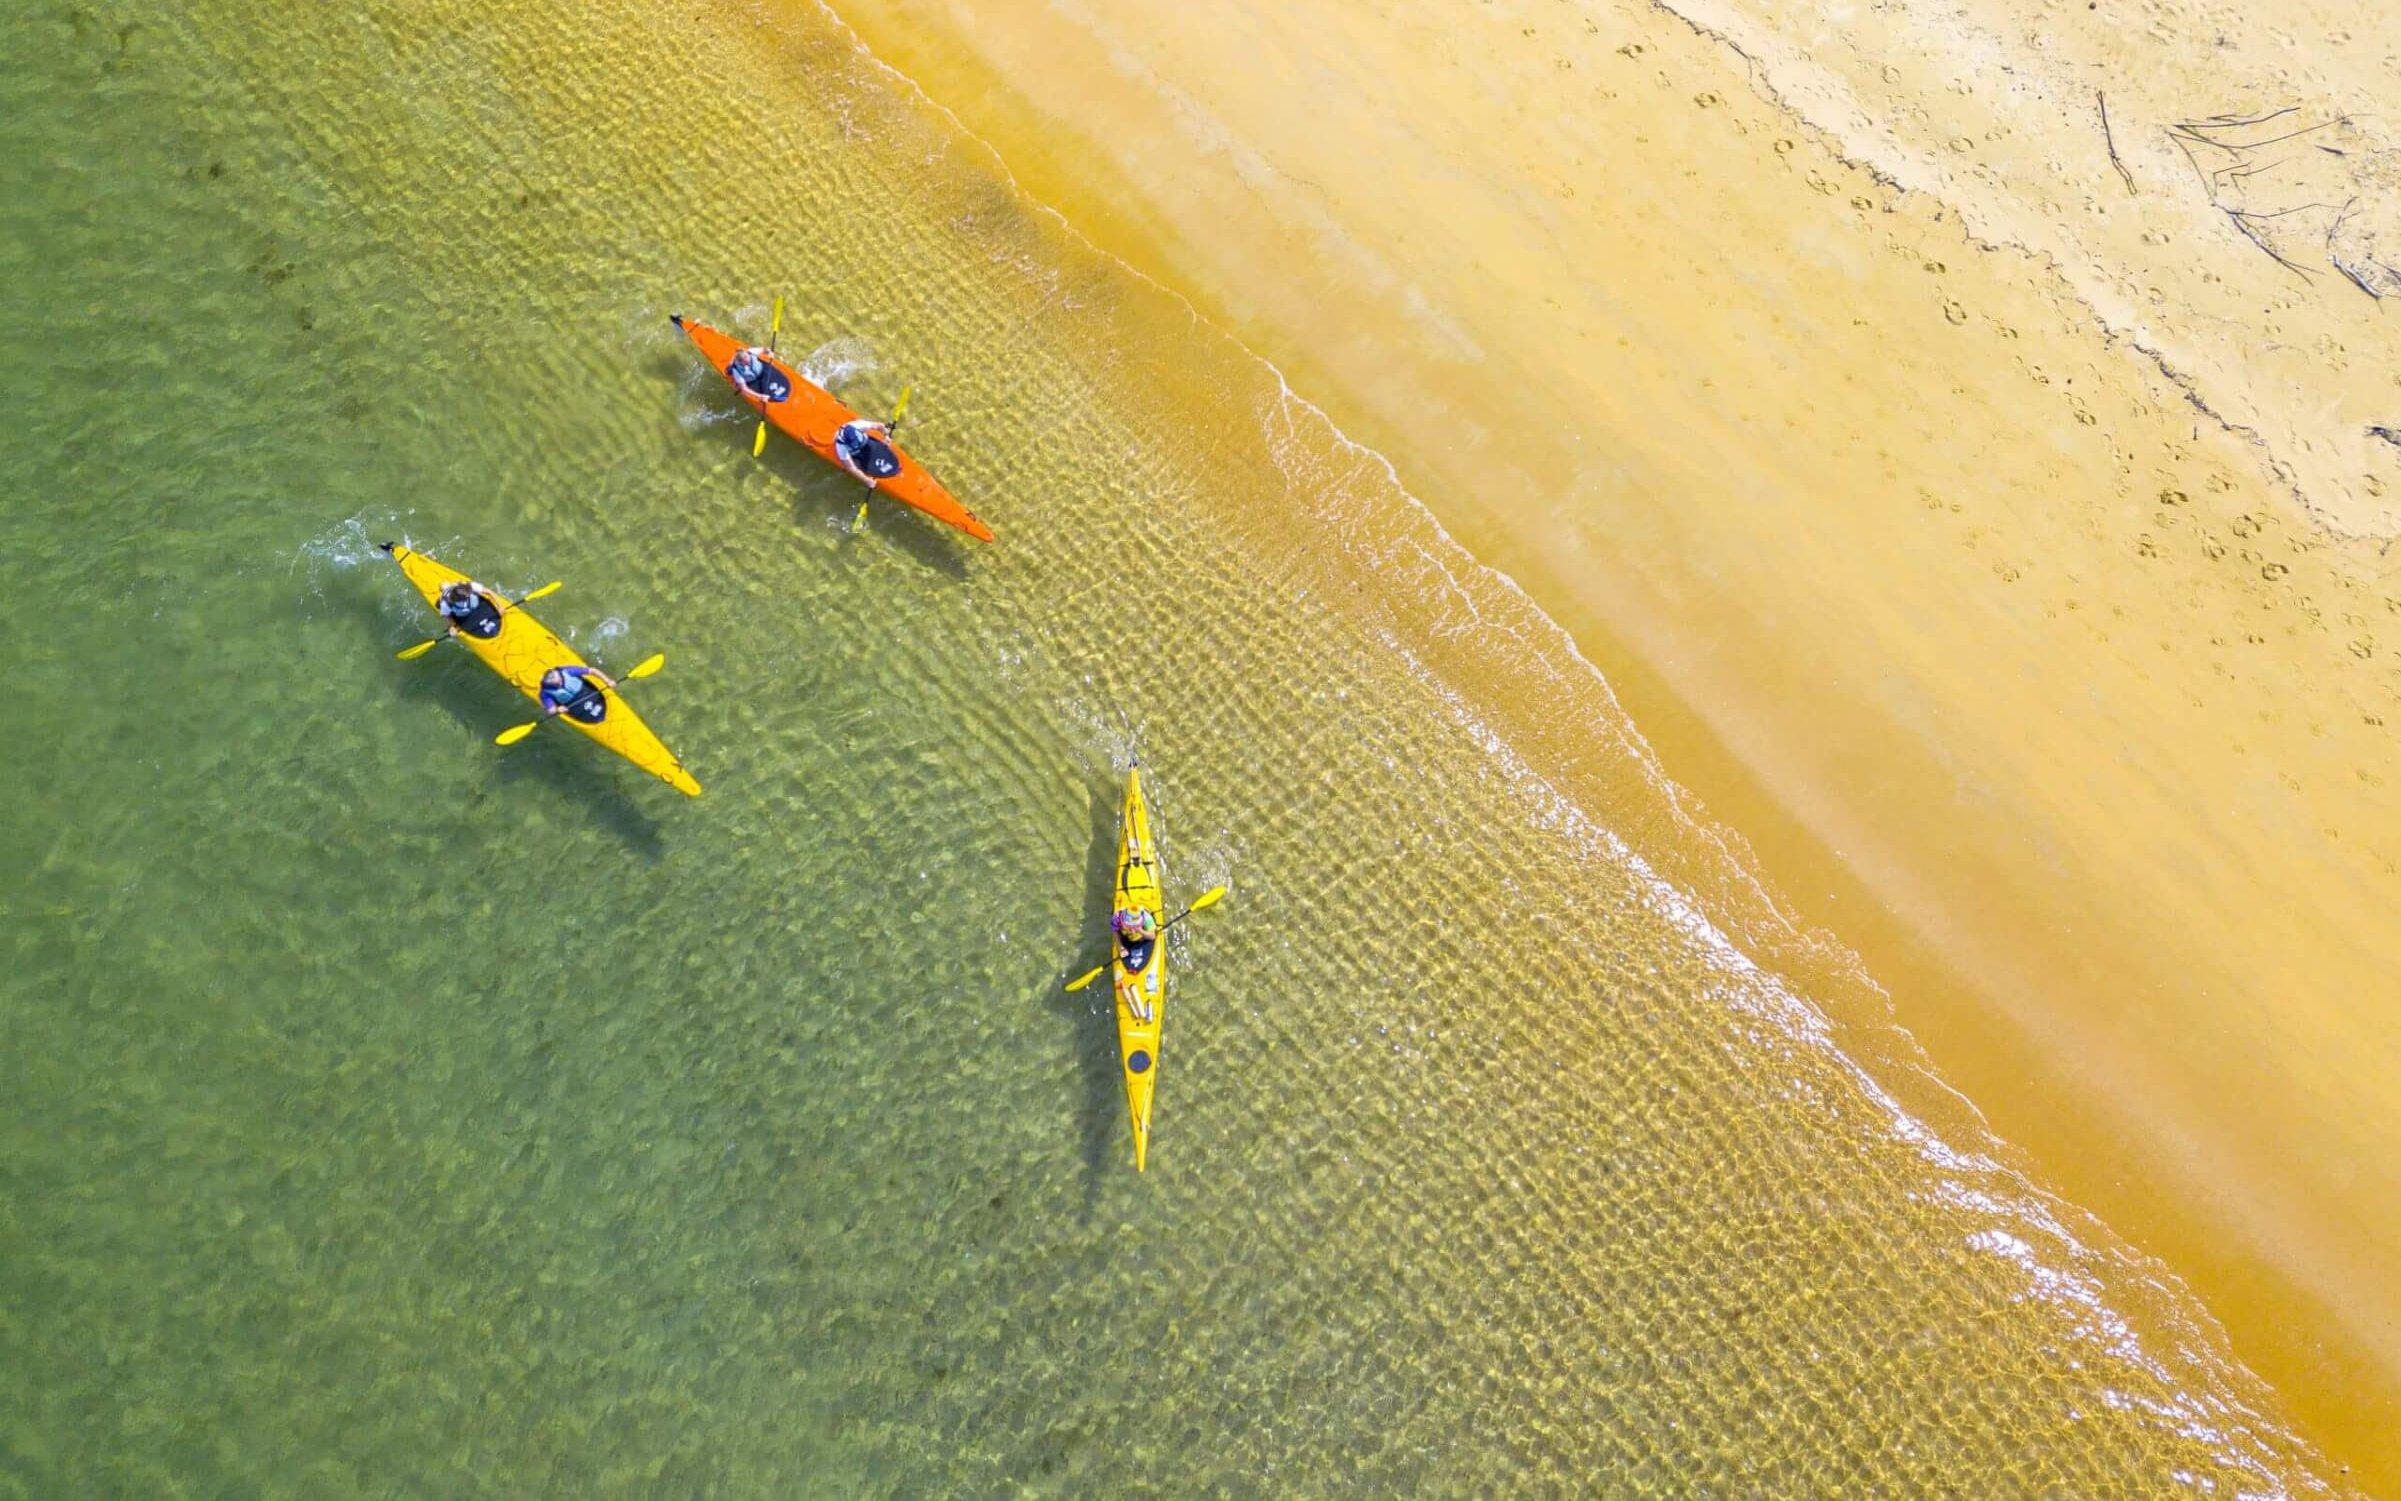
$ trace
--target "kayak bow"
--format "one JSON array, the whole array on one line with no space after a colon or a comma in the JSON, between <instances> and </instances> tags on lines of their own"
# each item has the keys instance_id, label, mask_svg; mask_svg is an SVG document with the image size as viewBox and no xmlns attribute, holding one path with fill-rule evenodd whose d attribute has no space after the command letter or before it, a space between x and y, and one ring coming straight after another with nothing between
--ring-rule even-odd
<instances>
[{"instance_id":1,"label":"kayak bow","mask_svg":"<svg viewBox=\"0 0 2401 1501\"><path fill-rule=\"evenodd\" d=\"M565 642L512 602L505 602L500 633L487 639L460 633L457 639L483 663L538 703L541 677L553 666L588 666ZM607 710L601 722L591 723L571 713L557 716L592 739L689 796L698 796L702 788L617 691L602 689ZM403 545L387 543L382 546L428 603L435 606L443 586L468 576Z\"/></svg>"},{"instance_id":2,"label":"kayak bow","mask_svg":"<svg viewBox=\"0 0 2401 1501\"><path fill-rule=\"evenodd\" d=\"M1137 763L1129 769L1121 820L1121 840L1114 910L1136 909L1149 912L1161 928L1141 971L1127 969L1123 945L1111 934L1111 969L1122 1064L1133 1135L1135 1167L1144 1171L1163 1024L1167 947L1161 873Z\"/></svg>"},{"instance_id":3,"label":"kayak bow","mask_svg":"<svg viewBox=\"0 0 2401 1501\"><path fill-rule=\"evenodd\" d=\"M837 430L861 415L770 352L762 358L792 383L789 396L769 403L737 387L745 402L761 408L764 419L830 463L843 467L835 456L834 441ZM895 443L893 447L901 466L898 473L874 482L874 489L988 543L995 539L991 530ZM702 323L671 314L671 321L691 339L714 369L733 383L727 369L744 345L732 336Z\"/></svg>"}]
</instances>

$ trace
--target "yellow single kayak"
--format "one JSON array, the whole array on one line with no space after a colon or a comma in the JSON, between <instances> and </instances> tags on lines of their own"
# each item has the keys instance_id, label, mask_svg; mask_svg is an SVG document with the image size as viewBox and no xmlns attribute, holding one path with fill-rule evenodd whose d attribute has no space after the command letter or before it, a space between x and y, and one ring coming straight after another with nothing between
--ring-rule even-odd
<instances>
[{"instance_id":1,"label":"yellow single kayak","mask_svg":"<svg viewBox=\"0 0 2401 1501\"><path fill-rule=\"evenodd\" d=\"M1163 1023L1167 960L1162 876L1137 762L1129 771L1121 818L1121 837L1114 910L1147 910L1161 928L1139 968L1129 968L1124 945L1111 934L1112 971L1121 1057L1133 1135L1135 1165L1140 1172L1145 1166Z\"/></svg>"},{"instance_id":2,"label":"yellow single kayak","mask_svg":"<svg viewBox=\"0 0 2401 1501\"><path fill-rule=\"evenodd\" d=\"M566 643L515 603L504 600L499 633L486 639L462 632L456 638L482 662L538 704L541 677L555 665L589 666ZM698 796L702 788L615 689L603 689L605 712L599 722L590 722L571 712L557 718L687 795ZM444 585L468 580L468 576L406 546L388 543L382 546L431 606L436 603Z\"/></svg>"}]
</instances>

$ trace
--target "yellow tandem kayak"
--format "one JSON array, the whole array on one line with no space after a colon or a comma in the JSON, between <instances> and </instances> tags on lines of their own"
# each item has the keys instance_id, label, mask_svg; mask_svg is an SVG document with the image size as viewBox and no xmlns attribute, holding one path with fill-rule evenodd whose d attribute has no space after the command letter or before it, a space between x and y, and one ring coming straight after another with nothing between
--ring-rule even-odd
<instances>
[{"instance_id":1,"label":"yellow tandem kayak","mask_svg":"<svg viewBox=\"0 0 2401 1501\"><path fill-rule=\"evenodd\" d=\"M505 602L499 633L487 639L461 633L457 639L485 664L529 698L539 701L540 678L553 666L589 665L560 638L512 601ZM603 689L607 712L597 724L571 713L557 716L565 723L689 796L698 796L702 788L615 689ZM382 544L430 606L436 603L445 584L467 580L468 576L404 545Z\"/></svg>"},{"instance_id":2,"label":"yellow tandem kayak","mask_svg":"<svg viewBox=\"0 0 2401 1501\"><path fill-rule=\"evenodd\" d=\"M1162 876L1137 762L1129 770L1122 812L1115 908L1148 911L1161 926L1140 969L1128 969L1124 947L1112 940L1112 974L1121 1057L1133 1135L1135 1167L1141 1172L1145 1164L1163 1023L1167 959Z\"/></svg>"}]
</instances>

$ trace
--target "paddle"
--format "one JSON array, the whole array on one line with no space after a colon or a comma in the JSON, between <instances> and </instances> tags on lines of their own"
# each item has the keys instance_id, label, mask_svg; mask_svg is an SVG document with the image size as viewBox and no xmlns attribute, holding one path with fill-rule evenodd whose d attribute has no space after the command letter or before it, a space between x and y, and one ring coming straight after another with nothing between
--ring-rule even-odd
<instances>
[{"instance_id":1,"label":"paddle","mask_svg":"<svg viewBox=\"0 0 2401 1501\"><path fill-rule=\"evenodd\" d=\"M913 386L905 386L895 407L893 416L887 427L887 437L896 441L897 431L905 413ZM877 482L871 478L867 482L867 495L862 498L850 529L854 534L863 526L867 513L869 501L875 492Z\"/></svg>"},{"instance_id":2,"label":"paddle","mask_svg":"<svg viewBox=\"0 0 2401 1501\"><path fill-rule=\"evenodd\" d=\"M447 635L422 642L396 653L396 659L403 661L413 660L425 654L450 637ZM563 581L553 581L502 607L504 612L524 603L545 597L563 587Z\"/></svg>"},{"instance_id":3,"label":"paddle","mask_svg":"<svg viewBox=\"0 0 2401 1501\"><path fill-rule=\"evenodd\" d=\"M756 397L762 417L754 439L753 454L755 458L762 454L768 436L767 401L766 397ZM780 325L784 304L782 296L774 299L771 321L771 334L767 352L772 356L780 333Z\"/></svg>"},{"instance_id":4,"label":"paddle","mask_svg":"<svg viewBox=\"0 0 2401 1501\"><path fill-rule=\"evenodd\" d=\"M495 737L495 744L502 746L513 745L533 733L541 723L557 715L545 715L544 719L511 727ZM664 654L655 654L638 664L617 681L619 685L655 674L663 667Z\"/></svg>"},{"instance_id":5,"label":"paddle","mask_svg":"<svg viewBox=\"0 0 2401 1501\"><path fill-rule=\"evenodd\" d=\"M1166 930L1192 915L1213 906L1227 894L1228 886L1220 885L1203 893L1184 911L1162 926L1160 932L1162 939ZM1111 964L1103 964L1066 985L1063 989L1069 993L1080 991L1109 970Z\"/></svg>"}]
</instances>

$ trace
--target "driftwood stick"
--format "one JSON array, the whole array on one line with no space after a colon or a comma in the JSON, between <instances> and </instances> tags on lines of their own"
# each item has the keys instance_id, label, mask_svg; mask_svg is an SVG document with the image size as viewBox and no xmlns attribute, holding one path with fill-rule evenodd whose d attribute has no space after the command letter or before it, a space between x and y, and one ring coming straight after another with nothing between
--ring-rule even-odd
<instances>
[{"instance_id":1,"label":"driftwood stick","mask_svg":"<svg viewBox=\"0 0 2401 1501\"><path fill-rule=\"evenodd\" d=\"M2333 210L2336 205L2320 202L2311 202L2276 211L2244 211L2247 217L2256 220L2274 219L2292 214L2316 210Z\"/></svg>"},{"instance_id":2,"label":"driftwood stick","mask_svg":"<svg viewBox=\"0 0 2401 1501\"><path fill-rule=\"evenodd\" d=\"M2231 155L2240 155L2238 148L2201 133L2192 122L2180 122L2169 128L2168 134L2180 141L2221 151Z\"/></svg>"},{"instance_id":3,"label":"driftwood stick","mask_svg":"<svg viewBox=\"0 0 2401 1501\"><path fill-rule=\"evenodd\" d=\"M2257 141L2232 143L2241 149L2255 150L2317 132L2345 122L2345 116Z\"/></svg>"},{"instance_id":4,"label":"driftwood stick","mask_svg":"<svg viewBox=\"0 0 2401 1501\"><path fill-rule=\"evenodd\" d=\"M2358 201L2356 195L2338 211L2326 230L2325 251L2328 260L2343 276L2374 301L2381 302L2382 295L2364 274L2345 261L2336 243L2340 230Z\"/></svg>"},{"instance_id":5,"label":"driftwood stick","mask_svg":"<svg viewBox=\"0 0 2401 1501\"><path fill-rule=\"evenodd\" d=\"M2137 191L2135 182L2116 148L2106 105L2105 94L2096 88L2096 99L2108 154L2111 163L2121 178L2128 193L2133 196Z\"/></svg>"},{"instance_id":6,"label":"driftwood stick","mask_svg":"<svg viewBox=\"0 0 2401 1501\"><path fill-rule=\"evenodd\" d=\"M2246 117L2219 115L2200 122L2188 122L2188 128L2199 129L2234 128L2260 124L2297 110L2300 106L2292 105L2259 115Z\"/></svg>"},{"instance_id":7,"label":"driftwood stick","mask_svg":"<svg viewBox=\"0 0 2401 1501\"><path fill-rule=\"evenodd\" d=\"M2236 168L2227 168L2224 174L2229 180L2240 180L2282 165L2288 159L2280 158L2270 162L2255 163Z\"/></svg>"},{"instance_id":8,"label":"driftwood stick","mask_svg":"<svg viewBox=\"0 0 2401 1501\"><path fill-rule=\"evenodd\" d=\"M2249 222L2249 216L2241 210L2222 208L2240 232L2265 254L2306 281L2312 280L2311 273L2276 250Z\"/></svg>"}]
</instances>

